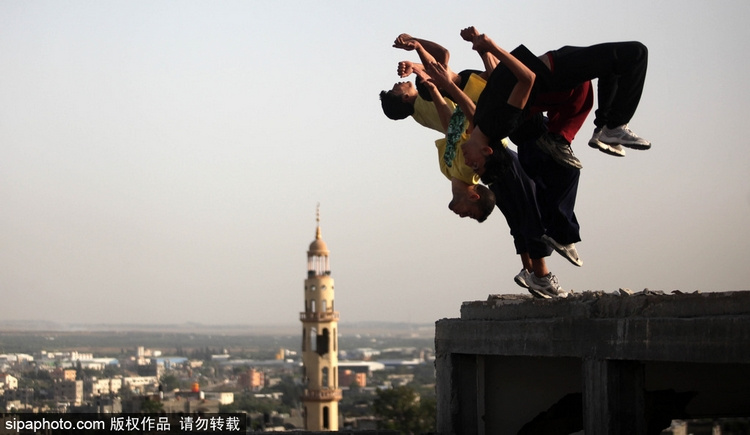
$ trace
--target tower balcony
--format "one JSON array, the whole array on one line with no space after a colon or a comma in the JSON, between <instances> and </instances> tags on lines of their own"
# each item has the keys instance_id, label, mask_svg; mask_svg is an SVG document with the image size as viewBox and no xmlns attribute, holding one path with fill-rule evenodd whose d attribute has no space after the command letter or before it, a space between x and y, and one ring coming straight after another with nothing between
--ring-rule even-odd
<instances>
[{"instance_id":1,"label":"tower balcony","mask_svg":"<svg viewBox=\"0 0 750 435\"><path fill-rule=\"evenodd\" d=\"M331 389L325 388L320 390L315 390L305 389L302 395L302 401L317 401L321 402L332 401L340 401L342 398L342 390L338 389Z\"/></svg>"},{"instance_id":2,"label":"tower balcony","mask_svg":"<svg viewBox=\"0 0 750 435\"><path fill-rule=\"evenodd\" d=\"M339 311L326 311L324 312L300 312L300 320L303 322L322 322L339 321Z\"/></svg>"}]
</instances>

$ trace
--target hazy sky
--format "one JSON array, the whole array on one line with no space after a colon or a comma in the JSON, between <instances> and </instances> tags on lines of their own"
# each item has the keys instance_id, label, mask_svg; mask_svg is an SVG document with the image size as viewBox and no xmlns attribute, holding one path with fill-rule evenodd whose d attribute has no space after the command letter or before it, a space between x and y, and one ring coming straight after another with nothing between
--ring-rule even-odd
<instances>
[{"instance_id":1,"label":"hazy sky","mask_svg":"<svg viewBox=\"0 0 750 435\"><path fill-rule=\"evenodd\" d=\"M458 3L434 1L20 1L0 1L0 319L76 323L119 323L123 322L231 324L296 323L302 310L307 248L314 238L316 203L321 203L321 230L330 250L342 331L346 322L371 320L423 322L458 316L462 301L485 300L488 294L525 292L511 280L520 268L504 218L497 209L484 224L459 218L447 209L451 186L439 171L433 142L439 135L409 120L391 122L381 112L377 93L397 82L396 62L417 56L390 47L402 31L439 42L450 49L455 69L481 68L478 57L458 35L461 28L473 25L508 49L524 42L532 51L618 40L638 40L649 46L649 69L644 93L631 127L654 144L650 151L628 150L625 158L609 157L585 145L593 130L592 114L572 146L583 167L576 210L583 240L577 247L585 266L576 268L555 253L547 262L564 288L577 291L631 289L724 291L750 289L750 158L748 133L750 1L490 1Z\"/></svg>"}]
</instances>

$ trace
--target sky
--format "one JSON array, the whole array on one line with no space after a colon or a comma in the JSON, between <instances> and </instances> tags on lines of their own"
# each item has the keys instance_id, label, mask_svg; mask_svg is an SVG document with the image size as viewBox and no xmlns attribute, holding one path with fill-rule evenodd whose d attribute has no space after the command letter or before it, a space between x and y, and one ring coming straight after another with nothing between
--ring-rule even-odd
<instances>
[{"instance_id":1,"label":"sky","mask_svg":"<svg viewBox=\"0 0 750 435\"><path fill-rule=\"evenodd\" d=\"M440 136L410 120L392 121L383 116L377 94L397 82L396 65L400 60L417 60L416 54L391 48L394 39L402 32L441 43L450 50L453 69L482 68L479 58L459 36L460 29L473 25L507 49L522 43L536 53L565 46L638 39L650 49L645 90L630 128L653 143L649 151L628 150L625 159L608 156L586 146L593 129L593 111L572 146L583 165L576 208L582 240L576 247L585 265L579 269L555 253L546 262L565 290L616 292L619 288L713 292L747 290L750 279L750 163L746 134L750 83L747 79L750 2L681 0L466 1L460 4L431 0L397 1L70 1L5 0L0 7L0 320L75 324L296 324L302 310L307 248L314 239L318 203L322 235L329 248L341 329L349 322L374 321L424 323L460 316L460 304L498 294L526 293L512 281L521 266L502 214L497 210L483 223L460 218L447 209L451 185L439 171L434 141Z\"/></svg>"}]
</instances>

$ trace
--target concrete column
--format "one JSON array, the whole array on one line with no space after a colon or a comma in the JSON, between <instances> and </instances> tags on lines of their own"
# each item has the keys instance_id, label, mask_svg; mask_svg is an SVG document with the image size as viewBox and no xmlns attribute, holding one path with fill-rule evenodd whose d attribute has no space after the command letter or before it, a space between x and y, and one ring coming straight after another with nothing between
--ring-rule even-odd
<instances>
[{"instance_id":1,"label":"concrete column","mask_svg":"<svg viewBox=\"0 0 750 435\"><path fill-rule=\"evenodd\" d=\"M437 378L442 380L436 385L437 407L437 433L442 434L480 434L480 425L478 420L483 419L479 414L484 405L482 400L479 404L478 391L478 377L477 366L479 357L475 355L470 355L446 353L437 355L436 360L436 370Z\"/></svg>"},{"instance_id":2,"label":"concrete column","mask_svg":"<svg viewBox=\"0 0 750 435\"><path fill-rule=\"evenodd\" d=\"M436 400L437 414L436 429L439 434L448 434L452 433L452 423L454 411L451 409L453 404L452 398L453 392L453 370L451 357L451 353L438 353L435 360L436 378L441 381L436 383Z\"/></svg>"},{"instance_id":3,"label":"concrete column","mask_svg":"<svg viewBox=\"0 0 750 435\"><path fill-rule=\"evenodd\" d=\"M647 426L645 416L644 385L645 381L644 368L642 363L635 361L584 359L582 364L583 380L583 408L584 430L588 434L631 435L646 435Z\"/></svg>"}]
</instances>

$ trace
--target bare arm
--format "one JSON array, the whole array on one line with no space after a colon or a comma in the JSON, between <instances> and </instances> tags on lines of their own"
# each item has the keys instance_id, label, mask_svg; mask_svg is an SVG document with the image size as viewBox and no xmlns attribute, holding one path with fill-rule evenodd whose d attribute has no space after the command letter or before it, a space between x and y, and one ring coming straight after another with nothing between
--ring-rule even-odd
<instances>
[{"instance_id":1,"label":"bare arm","mask_svg":"<svg viewBox=\"0 0 750 435\"><path fill-rule=\"evenodd\" d=\"M451 98L461 109L468 120L473 123L473 118L475 111L475 103L448 77L448 72L444 66L438 63L433 63L425 66L428 72L433 79Z\"/></svg>"},{"instance_id":2,"label":"bare arm","mask_svg":"<svg viewBox=\"0 0 750 435\"><path fill-rule=\"evenodd\" d=\"M434 61L447 65L449 61L450 55L448 50L435 42L419 38L416 38L404 33L399 35L394 42L393 47L403 49L409 51L417 49L414 43L416 43L424 49L425 53L429 55L429 58L423 58L423 54L418 51L421 61L425 64Z\"/></svg>"},{"instance_id":3,"label":"bare arm","mask_svg":"<svg viewBox=\"0 0 750 435\"><path fill-rule=\"evenodd\" d=\"M420 70L415 70L415 74L420 78L429 92L437 112L442 126L444 130L447 130L453 111L452 107L446 103L441 93L429 75L422 69Z\"/></svg>"},{"instance_id":4,"label":"bare arm","mask_svg":"<svg viewBox=\"0 0 750 435\"><path fill-rule=\"evenodd\" d=\"M398 63L397 72L400 78L405 78L413 73L421 78L423 74L426 75L425 69L423 65L418 63L414 63L409 61L402 61Z\"/></svg>"},{"instance_id":5,"label":"bare arm","mask_svg":"<svg viewBox=\"0 0 750 435\"><path fill-rule=\"evenodd\" d=\"M480 52L485 51L492 55L505 64L518 81L511 92L507 102L512 106L523 109L528 101L536 76L530 69L508 52L500 47L484 34L480 34L475 37L473 43L473 48Z\"/></svg>"},{"instance_id":6,"label":"bare arm","mask_svg":"<svg viewBox=\"0 0 750 435\"><path fill-rule=\"evenodd\" d=\"M482 60L485 70L480 76L486 80L492 73L499 62L498 59L487 51L477 51ZM466 41L473 43L475 38L479 36L479 33L475 27L471 26L461 30L460 35Z\"/></svg>"}]
</instances>

